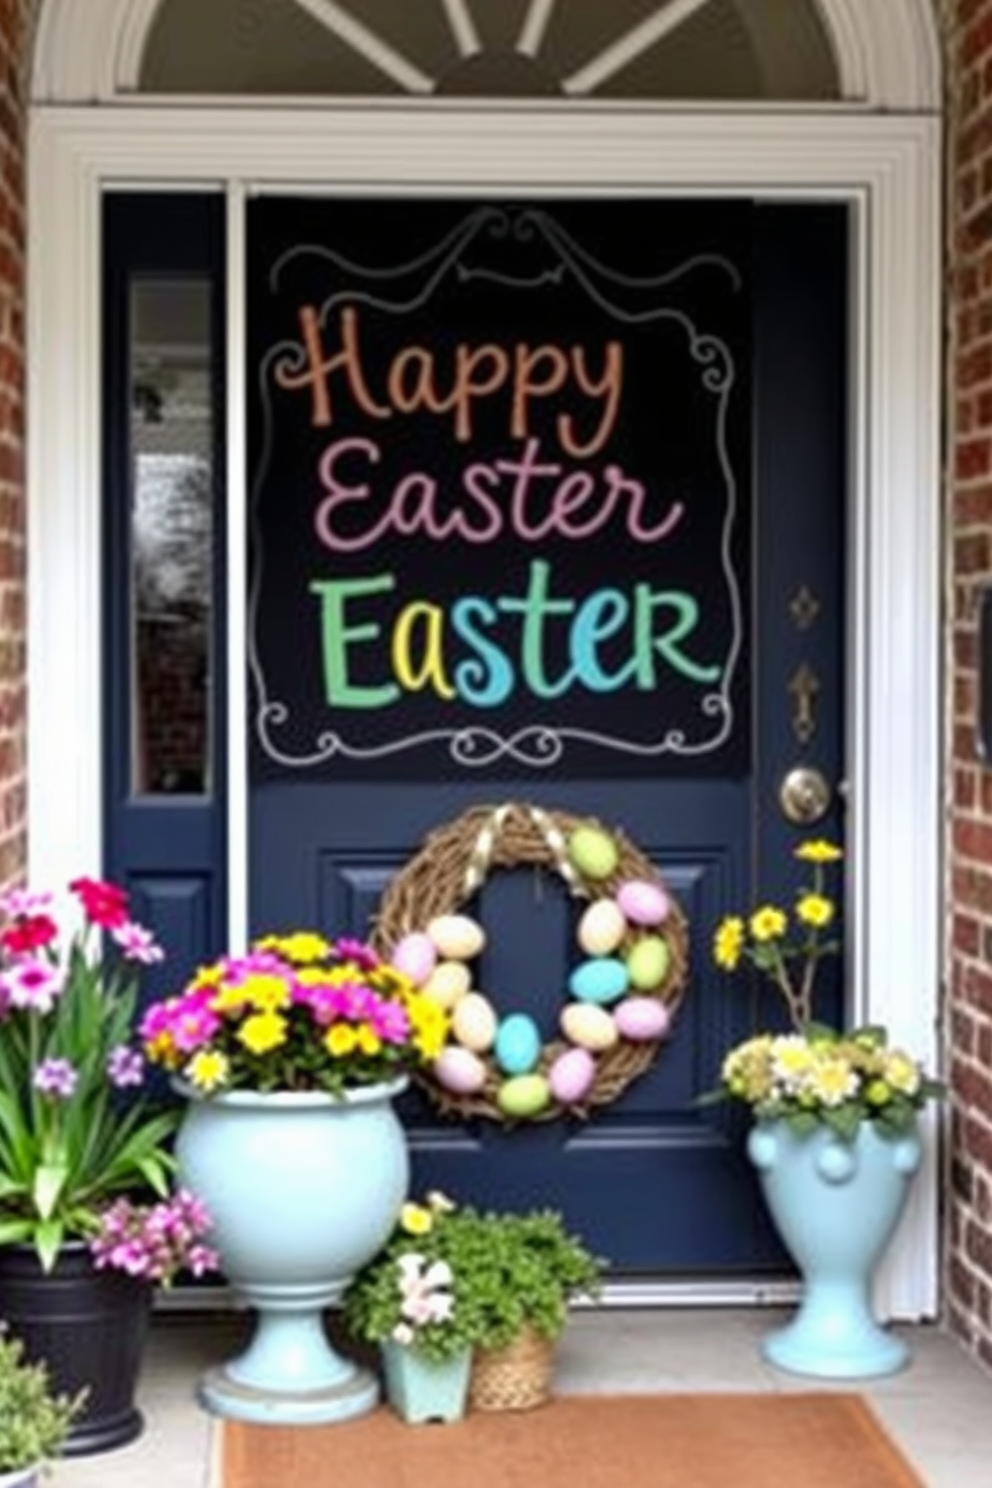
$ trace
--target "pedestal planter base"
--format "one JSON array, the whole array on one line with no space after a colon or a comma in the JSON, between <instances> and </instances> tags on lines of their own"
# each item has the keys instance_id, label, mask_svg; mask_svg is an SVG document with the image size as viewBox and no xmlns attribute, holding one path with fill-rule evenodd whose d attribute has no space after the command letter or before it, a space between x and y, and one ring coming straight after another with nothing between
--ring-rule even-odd
<instances>
[{"instance_id":1,"label":"pedestal planter base","mask_svg":"<svg viewBox=\"0 0 992 1488\"><path fill-rule=\"evenodd\" d=\"M385 1242L408 1189L409 1163L405 1133L390 1103L406 1083L402 1080L352 1091L338 1099L315 1093L259 1093L239 1090L208 1099L191 1098L176 1140L180 1180L203 1198L213 1218L212 1239L229 1282L256 1312L256 1327L246 1350L201 1380L199 1401L214 1414L244 1421L293 1425L340 1422L373 1410L380 1396L375 1375L335 1352L324 1325L325 1313L339 1302L353 1275Z\"/></svg>"},{"instance_id":2,"label":"pedestal planter base","mask_svg":"<svg viewBox=\"0 0 992 1488\"><path fill-rule=\"evenodd\" d=\"M762 1353L773 1364L792 1373L835 1379L862 1379L895 1373L909 1361L909 1348L878 1324L871 1307L871 1285L874 1271L898 1225L911 1181L920 1163L921 1145L915 1131L897 1137L881 1136L870 1123L863 1122L853 1143L844 1141L824 1128L800 1137L783 1122L759 1124L749 1135L748 1153L758 1172L764 1196L780 1234L802 1274L804 1290L795 1319L763 1340Z\"/></svg>"},{"instance_id":3,"label":"pedestal planter base","mask_svg":"<svg viewBox=\"0 0 992 1488\"><path fill-rule=\"evenodd\" d=\"M207 1370L199 1383L198 1398L205 1409L222 1417L259 1424L286 1425L333 1424L363 1415L374 1409L379 1399L379 1385L370 1371L349 1365L339 1383L319 1389L277 1391L240 1382L231 1373L232 1365Z\"/></svg>"}]
</instances>

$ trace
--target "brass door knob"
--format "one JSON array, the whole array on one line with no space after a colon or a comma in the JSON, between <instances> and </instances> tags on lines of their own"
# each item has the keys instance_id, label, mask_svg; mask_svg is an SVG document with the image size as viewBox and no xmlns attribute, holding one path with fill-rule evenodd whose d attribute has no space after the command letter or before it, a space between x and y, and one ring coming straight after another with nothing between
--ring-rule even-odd
<instances>
[{"instance_id":1,"label":"brass door knob","mask_svg":"<svg viewBox=\"0 0 992 1488\"><path fill-rule=\"evenodd\" d=\"M790 822L805 826L813 825L827 815L832 802L832 790L826 778L819 769L804 766L791 769L783 778L779 788L779 801L784 815Z\"/></svg>"}]
</instances>

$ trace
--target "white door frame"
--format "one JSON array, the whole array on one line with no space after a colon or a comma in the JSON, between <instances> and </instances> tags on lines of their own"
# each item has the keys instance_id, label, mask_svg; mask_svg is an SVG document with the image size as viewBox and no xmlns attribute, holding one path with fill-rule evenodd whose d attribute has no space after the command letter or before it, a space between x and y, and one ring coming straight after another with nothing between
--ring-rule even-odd
<instances>
[{"instance_id":1,"label":"white door frame","mask_svg":"<svg viewBox=\"0 0 992 1488\"><path fill-rule=\"evenodd\" d=\"M458 104L269 108L156 107L146 101L129 108L35 107L31 121L29 219L29 865L34 881L57 885L101 862L99 345L100 341L100 191L107 184L226 190L229 200L230 594L244 594L243 198L250 190L517 192L739 194L798 200L844 199L855 207L850 558L848 585L849 846L847 904L851 948L852 1016L882 1022L933 1067L938 1055L941 923L940 792L940 129L935 115L868 114L864 110L679 112L637 107ZM932 1118L930 1157L884 1280L881 1305L894 1317L934 1316L937 1306L937 1159ZM244 618L235 605L230 621L231 938L236 944L246 924L246 828Z\"/></svg>"}]
</instances>

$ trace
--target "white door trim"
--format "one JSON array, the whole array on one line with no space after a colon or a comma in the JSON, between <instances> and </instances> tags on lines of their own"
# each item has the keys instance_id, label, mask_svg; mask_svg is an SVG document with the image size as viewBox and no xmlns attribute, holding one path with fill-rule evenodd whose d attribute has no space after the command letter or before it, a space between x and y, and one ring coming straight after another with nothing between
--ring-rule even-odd
<instances>
[{"instance_id":1,"label":"white door trim","mask_svg":"<svg viewBox=\"0 0 992 1488\"><path fill-rule=\"evenodd\" d=\"M936 117L828 113L685 115L559 104L547 106L267 110L35 108L31 126L29 221L30 859L35 880L57 884L100 863L101 763L99 621L99 196L102 184L405 192L660 192L848 199L857 207L857 313L849 596L850 848L848 883L853 1014L883 1022L932 1065L937 1058L941 936L940 771L940 131ZM937 1162L933 1151L885 1286L884 1305L895 1317L934 1315L937 1302ZM232 758L232 938L238 939L245 925L243 694L237 701ZM244 526L243 460L234 450L230 532ZM233 627L233 677L242 674L237 627Z\"/></svg>"}]
</instances>

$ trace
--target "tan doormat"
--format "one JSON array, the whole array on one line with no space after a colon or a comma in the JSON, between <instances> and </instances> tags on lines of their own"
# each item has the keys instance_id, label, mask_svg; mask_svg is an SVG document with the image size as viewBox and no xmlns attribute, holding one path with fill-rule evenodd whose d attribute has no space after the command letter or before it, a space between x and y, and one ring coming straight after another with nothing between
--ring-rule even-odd
<instances>
[{"instance_id":1,"label":"tan doormat","mask_svg":"<svg viewBox=\"0 0 992 1488\"><path fill-rule=\"evenodd\" d=\"M752 1488L926 1488L860 1396L847 1393L783 1392L601 1397L566 1395L530 1412L473 1412L454 1424L405 1425L385 1407L355 1421L326 1426L286 1427L223 1423L220 1488L504 1488Z\"/></svg>"}]
</instances>

